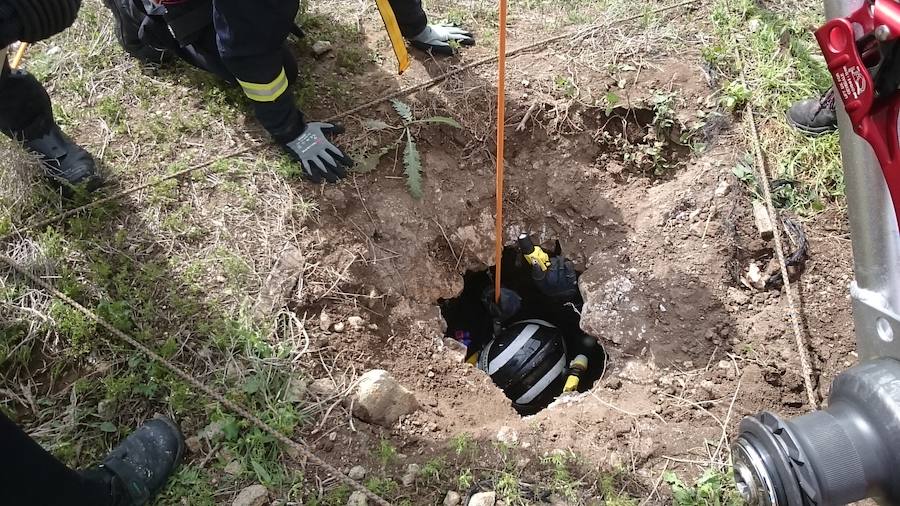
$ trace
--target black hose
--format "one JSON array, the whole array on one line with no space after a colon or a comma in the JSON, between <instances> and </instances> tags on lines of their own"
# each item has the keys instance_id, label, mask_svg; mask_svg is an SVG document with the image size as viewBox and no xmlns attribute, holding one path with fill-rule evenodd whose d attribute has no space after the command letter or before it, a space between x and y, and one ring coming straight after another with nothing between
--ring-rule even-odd
<instances>
[{"instance_id":1,"label":"black hose","mask_svg":"<svg viewBox=\"0 0 900 506\"><path fill-rule=\"evenodd\" d=\"M806 260L808 253L808 240L802 225L794 218L783 216L782 221L785 230L794 248L792 252L786 256L785 261L786 267L800 267ZM766 280L765 287L768 289L780 288L784 285L780 269Z\"/></svg>"}]
</instances>

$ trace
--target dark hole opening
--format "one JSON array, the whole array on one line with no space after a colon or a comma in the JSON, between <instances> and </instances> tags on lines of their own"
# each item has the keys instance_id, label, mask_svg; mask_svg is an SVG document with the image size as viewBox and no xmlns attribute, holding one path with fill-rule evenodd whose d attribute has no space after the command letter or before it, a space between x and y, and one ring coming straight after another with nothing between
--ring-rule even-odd
<instances>
[{"instance_id":1,"label":"dark hole opening","mask_svg":"<svg viewBox=\"0 0 900 506\"><path fill-rule=\"evenodd\" d=\"M520 414L532 414L544 408L562 393L565 382L573 372L570 364L579 354L587 358L587 369L579 373L578 392L586 392L602 377L606 364L606 353L594 337L586 335L580 328L580 313L583 301L577 290L574 296L566 300L554 299L543 294L532 278L532 268L516 247L506 247L502 257L502 286L517 293L522 300L521 309L497 328L485 303L493 289L495 268L479 271L470 271L465 274L463 290L457 298L439 300L442 315L447 324L446 336L467 345L467 359L489 373L497 386L509 397ZM539 356L540 344L530 341L522 352L516 353L516 370L489 372L495 361L489 359L505 346L509 349L518 349L517 332L535 331L522 322L535 320L550 323L557 330L551 331L563 341L564 351ZM522 406L515 401L523 398L522 389L528 390L546 376L553 376L564 360L563 380L556 379L541 399Z\"/></svg>"}]
</instances>

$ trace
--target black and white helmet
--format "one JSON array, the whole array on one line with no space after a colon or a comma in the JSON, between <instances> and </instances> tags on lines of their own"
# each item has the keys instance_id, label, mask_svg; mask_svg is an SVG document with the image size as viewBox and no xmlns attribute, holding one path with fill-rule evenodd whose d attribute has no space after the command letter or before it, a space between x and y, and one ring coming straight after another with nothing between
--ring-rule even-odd
<instances>
[{"instance_id":1,"label":"black and white helmet","mask_svg":"<svg viewBox=\"0 0 900 506\"><path fill-rule=\"evenodd\" d=\"M554 325L542 320L525 320L508 325L499 335L485 346L478 359L478 367L489 375L497 386L513 401L513 405L520 414L526 415L535 413L549 405L562 392L566 378L566 348L560 332Z\"/></svg>"}]
</instances>

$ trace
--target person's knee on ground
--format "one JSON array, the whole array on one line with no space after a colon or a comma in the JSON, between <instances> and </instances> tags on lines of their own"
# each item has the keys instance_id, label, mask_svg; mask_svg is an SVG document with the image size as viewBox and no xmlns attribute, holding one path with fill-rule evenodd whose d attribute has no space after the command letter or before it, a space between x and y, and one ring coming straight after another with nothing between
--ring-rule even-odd
<instances>
[{"instance_id":1,"label":"person's knee on ground","mask_svg":"<svg viewBox=\"0 0 900 506\"><path fill-rule=\"evenodd\" d=\"M53 118L50 98L41 84L31 75L24 71L11 69L5 61L0 74L0 132L14 140L22 143L28 151L38 156L47 175L53 182L58 183L65 194L70 194L75 187L83 187L90 192L103 184L95 163L88 152L76 144L63 133Z\"/></svg>"}]
</instances>

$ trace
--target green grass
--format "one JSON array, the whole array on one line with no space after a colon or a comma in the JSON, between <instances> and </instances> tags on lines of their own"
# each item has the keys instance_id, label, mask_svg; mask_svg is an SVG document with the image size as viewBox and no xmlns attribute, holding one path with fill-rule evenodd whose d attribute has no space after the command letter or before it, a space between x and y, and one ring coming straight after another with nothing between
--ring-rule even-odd
<instances>
[{"instance_id":1,"label":"green grass","mask_svg":"<svg viewBox=\"0 0 900 506\"><path fill-rule=\"evenodd\" d=\"M751 0L718 0L712 6L712 19L715 25L717 40L703 49L703 56L725 79L720 92L720 101L726 108L738 111L749 101L761 120L761 135L764 149L777 178L794 181L783 197L783 205L804 213L816 212L842 200L844 186L837 133L815 138L806 137L788 125L785 119L786 110L796 101L818 96L831 86L831 77L818 57L819 49L808 27L822 25L821 4L805 4L788 15L765 10ZM745 84L740 77L741 63L747 79ZM736 60L737 49L745 61Z\"/></svg>"}]
</instances>

